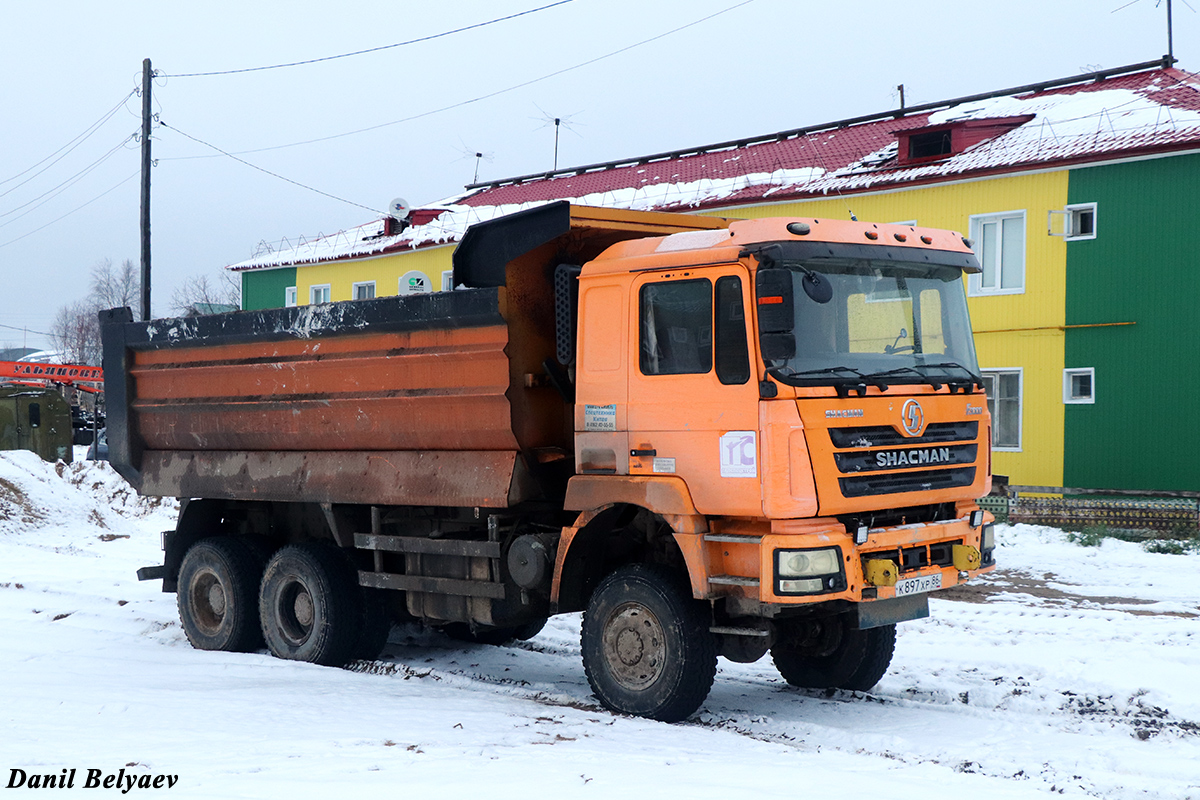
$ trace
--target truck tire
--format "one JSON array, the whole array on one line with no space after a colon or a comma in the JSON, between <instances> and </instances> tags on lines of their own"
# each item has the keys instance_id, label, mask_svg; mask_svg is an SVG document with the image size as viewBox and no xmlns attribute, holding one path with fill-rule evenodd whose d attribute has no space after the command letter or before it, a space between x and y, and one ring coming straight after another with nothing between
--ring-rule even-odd
<instances>
[{"instance_id":1,"label":"truck tire","mask_svg":"<svg viewBox=\"0 0 1200 800\"><path fill-rule=\"evenodd\" d=\"M782 628L780 638L770 651L776 668L788 683L799 688L868 691L881 679L890 664L894 651L896 633L895 624L864 630L851 628L844 617L835 617L813 623L806 623L806 627L790 626ZM807 625L823 626L815 632Z\"/></svg>"},{"instance_id":2,"label":"truck tire","mask_svg":"<svg viewBox=\"0 0 1200 800\"><path fill-rule=\"evenodd\" d=\"M351 660L373 660L379 657L387 643L392 626L387 594L386 591L359 586L361 611L360 622L357 639L351 653Z\"/></svg>"},{"instance_id":3,"label":"truck tire","mask_svg":"<svg viewBox=\"0 0 1200 800\"><path fill-rule=\"evenodd\" d=\"M583 618L581 637L583 662L588 682L600 702L612 711L669 722L684 720L700 707L712 687L716 669L716 639L709 631L706 606L692 599L690 591L673 573L654 565L633 565L616 570L603 580L592 595Z\"/></svg>"},{"instance_id":4,"label":"truck tire","mask_svg":"<svg viewBox=\"0 0 1200 800\"><path fill-rule=\"evenodd\" d=\"M181 623L189 641L195 649L234 652L252 652L262 647L263 641L258 619L257 592L264 564L243 541L229 537L213 537L200 540L190 547L183 558L178 579L177 602Z\"/></svg>"},{"instance_id":5,"label":"truck tire","mask_svg":"<svg viewBox=\"0 0 1200 800\"><path fill-rule=\"evenodd\" d=\"M329 666L342 666L352 660L362 626L362 606L353 571L344 555L333 546L324 542L285 546L273 555L264 573L259 595L259 611L263 636L270 652L277 657Z\"/></svg>"}]
</instances>

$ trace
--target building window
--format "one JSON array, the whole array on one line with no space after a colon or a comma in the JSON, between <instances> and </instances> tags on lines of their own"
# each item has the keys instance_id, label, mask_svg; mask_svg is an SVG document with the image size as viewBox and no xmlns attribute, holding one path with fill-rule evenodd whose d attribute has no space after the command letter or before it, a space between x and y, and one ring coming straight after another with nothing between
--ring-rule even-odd
<instances>
[{"instance_id":1,"label":"building window","mask_svg":"<svg viewBox=\"0 0 1200 800\"><path fill-rule=\"evenodd\" d=\"M992 445L995 450L1019 451L1021 447L1021 425L1022 369L1009 369L981 370L988 401L989 412L992 420Z\"/></svg>"},{"instance_id":2,"label":"building window","mask_svg":"<svg viewBox=\"0 0 1200 800\"><path fill-rule=\"evenodd\" d=\"M285 294L284 303L285 307L294 307L298 305L297 286L285 287Z\"/></svg>"},{"instance_id":3,"label":"building window","mask_svg":"<svg viewBox=\"0 0 1200 800\"><path fill-rule=\"evenodd\" d=\"M375 291L376 285L374 281L368 282L357 282L352 284L352 297L356 300L362 300L373 299L376 295Z\"/></svg>"},{"instance_id":4,"label":"building window","mask_svg":"<svg viewBox=\"0 0 1200 800\"><path fill-rule=\"evenodd\" d=\"M330 284L324 284L322 285L314 285L310 287L310 304L330 303L331 295L331 289Z\"/></svg>"},{"instance_id":5,"label":"building window","mask_svg":"<svg viewBox=\"0 0 1200 800\"><path fill-rule=\"evenodd\" d=\"M1096 238L1097 203L1092 203L1069 205L1065 209L1067 213L1065 219L1066 234L1065 241L1071 241L1091 239Z\"/></svg>"},{"instance_id":6,"label":"building window","mask_svg":"<svg viewBox=\"0 0 1200 800\"><path fill-rule=\"evenodd\" d=\"M911 134L908 138L909 151L908 160L932 159L941 156L952 154L952 132L950 128L940 130Z\"/></svg>"},{"instance_id":7,"label":"building window","mask_svg":"<svg viewBox=\"0 0 1200 800\"><path fill-rule=\"evenodd\" d=\"M1070 368L1063 371L1063 402L1069 404L1095 404L1095 383L1094 368Z\"/></svg>"},{"instance_id":8,"label":"building window","mask_svg":"<svg viewBox=\"0 0 1200 800\"><path fill-rule=\"evenodd\" d=\"M1024 292L1025 276L1025 242L1026 212L1022 210L988 215L975 215L970 218L970 229L975 251L982 267L982 272L971 275L968 283L969 293L973 295L1015 294Z\"/></svg>"},{"instance_id":9,"label":"building window","mask_svg":"<svg viewBox=\"0 0 1200 800\"><path fill-rule=\"evenodd\" d=\"M453 270L446 270L441 272L441 282L440 291L452 291L454 287L453 282Z\"/></svg>"}]
</instances>

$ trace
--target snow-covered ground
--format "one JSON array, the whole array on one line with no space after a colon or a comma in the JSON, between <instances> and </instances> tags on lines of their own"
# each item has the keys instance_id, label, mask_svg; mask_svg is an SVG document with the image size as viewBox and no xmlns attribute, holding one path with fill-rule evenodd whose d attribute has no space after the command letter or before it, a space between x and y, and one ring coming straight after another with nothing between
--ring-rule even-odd
<instances>
[{"instance_id":1,"label":"snow-covered ground","mask_svg":"<svg viewBox=\"0 0 1200 800\"><path fill-rule=\"evenodd\" d=\"M617 797L633 792L655 797L883 797L905 800L950 794L971 797L1200 798L1200 556L1148 554L1135 544L1106 540L1102 547L1081 547L1056 530L1019 525L998 529L1000 569L984 581L931 601L932 618L901 625L893 667L871 694L804 692L786 686L767 659L748 666L721 661L714 691L692 721L671 725L611 715L592 698L579 661L578 616L556 617L535 640L504 647L466 645L415 627L396 628L382 659L343 670L275 660L268 655L200 652L190 648L176 620L175 597L133 577L137 567L161 563L158 532L173 527L174 506L138 499L105 464L50 465L25 452L0 453L0 789L16 780L76 770L74 789L82 789L90 769L127 779L178 776L172 789L133 788L129 793L212 798L341 798L377 792L412 798Z\"/></svg>"}]
</instances>

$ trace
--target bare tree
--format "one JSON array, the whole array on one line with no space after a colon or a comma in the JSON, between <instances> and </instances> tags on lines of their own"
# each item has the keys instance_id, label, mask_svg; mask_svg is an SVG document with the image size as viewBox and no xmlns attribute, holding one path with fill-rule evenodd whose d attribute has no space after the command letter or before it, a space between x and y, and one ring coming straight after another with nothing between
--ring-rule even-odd
<instances>
[{"instance_id":1,"label":"bare tree","mask_svg":"<svg viewBox=\"0 0 1200 800\"><path fill-rule=\"evenodd\" d=\"M207 275L191 276L173 292L171 309L173 313L183 316L195 316L239 309L241 299L240 284L236 276L223 270L219 279L213 282Z\"/></svg>"},{"instance_id":2,"label":"bare tree","mask_svg":"<svg viewBox=\"0 0 1200 800\"><path fill-rule=\"evenodd\" d=\"M126 306L133 308L140 307L141 290L140 281L140 269L129 259L124 259L119 267L114 268L111 259L105 258L93 268L91 276L89 300L96 304L97 309L105 309Z\"/></svg>"},{"instance_id":3,"label":"bare tree","mask_svg":"<svg viewBox=\"0 0 1200 800\"><path fill-rule=\"evenodd\" d=\"M89 294L83 299L61 307L50 330L54 348L62 352L64 360L69 363L96 365L100 363L101 352L98 314L100 310L123 306L134 308L134 319L138 318L137 302L140 297L140 274L132 261L126 258L119 267L114 267L111 259L105 258L92 267L89 284Z\"/></svg>"}]
</instances>

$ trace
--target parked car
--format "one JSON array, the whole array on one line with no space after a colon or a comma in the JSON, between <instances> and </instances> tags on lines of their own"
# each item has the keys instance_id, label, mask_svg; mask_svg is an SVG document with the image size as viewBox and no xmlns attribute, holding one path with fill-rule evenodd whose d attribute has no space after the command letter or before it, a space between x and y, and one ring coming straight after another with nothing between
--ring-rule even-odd
<instances>
[{"instance_id":1,"label":"parked car","mask_svg":"<svg viewBox=\"0 0 1200 800\"><path fill-rule=\"evenodd\" d=\"M106 428L100 428L94 440L89 447L86 458L89 460L108 460L108 447L106 433Z\"/></svg>"}]
</instances>

